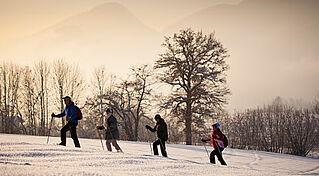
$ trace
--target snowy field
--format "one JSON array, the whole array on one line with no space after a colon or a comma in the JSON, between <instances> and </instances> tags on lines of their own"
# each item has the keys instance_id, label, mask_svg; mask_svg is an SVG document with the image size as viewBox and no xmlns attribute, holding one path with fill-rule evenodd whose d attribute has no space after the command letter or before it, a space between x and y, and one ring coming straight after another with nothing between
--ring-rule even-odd
<instances>
[{"instance_id":1,"label":"snowy field","mask_svg":"<svg viewBox=\"0 0 319 176\"><path fill-rule=\"evenodd\" d=\"M59 142L59 138L55 137L50 138L49 144L46 144L46 137L18 135L0 134L0 175L18 176L23 175L112 175L116 176L127 175L146 175L150 176L187 175L197 176L202 175L206 176L211 175L221 176L230 175L242 176L255 175L319 175L319 159L308 158L288 155L263 152L239 150L227 148L224 152L224 158L229 166L214 165L210 164L208 158L207 154L203 146L192 146L168 144L167 149L169 158L165 158L160 156L152 156L149 143L122 141L118 141L125 153L107 152L102 150L100 140L90 139L80 139L82 149L74 148L72 139L68 138L66 147L54 145ZM211 151L210 146L207 150Z\"/></svg>"}]
</instances>

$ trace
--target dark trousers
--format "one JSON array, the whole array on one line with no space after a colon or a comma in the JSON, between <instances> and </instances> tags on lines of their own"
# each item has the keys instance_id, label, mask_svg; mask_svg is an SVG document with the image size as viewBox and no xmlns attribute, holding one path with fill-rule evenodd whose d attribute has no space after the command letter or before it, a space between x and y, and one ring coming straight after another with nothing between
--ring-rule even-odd
<instances>
[{"instance_id":1,"label":"dark trousers","mask_svg":"<svg viewBox=\"0 0 319 176\"><path fill-rule=\"evenodd\" d=\"M121 151L121 149L116 140L117 139L108 139L107 141L106 139L106 144L108 151L112 151L111 144L112 142L112 144L115 148L117 151Z\"/></svg>"},{"instance_id":2,"label":"dark trousers","mask_svg":"<svg viewBox=\"0 0 319 176\"><path fill-rule=\"evenodd\" d=\"M214 164L215 164L215 154L222 165L227 165L222 156L222 150L223 152L224 148L215 148L210 154L210 162Z\"/></svg>"},{"instance_id":3,"label":"dark trousers","mask_svg":"<svg viewBox=\"0 0 319 176\"><path fill-rule=\"evenodd\" d=\"M159 140L156 140L153 144L154 155L159 155L158 151L158 147L156 146L160 145L161 152L164 157L167 157L166 149L165 144L165 140L157 139Z\"/></svg>"},{"instance_id":4,"label":"dark trousers","mask_svg":"<svg viewBox=\"0 0 319 176\"><path fill-rule=\"evenodd\" d=\"M77 136L76 129L77 124L70 122L68 122L61 130L61 143L62 145L66 145L66 132L70 130L71 136L72 140L73 139L75 146L76 147L80 147L80 144Z\"/></svg>"}]
</instances>

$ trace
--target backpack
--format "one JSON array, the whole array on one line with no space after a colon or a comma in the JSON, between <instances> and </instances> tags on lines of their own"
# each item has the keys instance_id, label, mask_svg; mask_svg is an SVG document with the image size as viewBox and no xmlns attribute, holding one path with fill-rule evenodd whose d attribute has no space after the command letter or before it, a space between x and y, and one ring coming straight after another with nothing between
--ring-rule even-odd
<instances>
[{"instance_id":1,"label":"backpack","mask_svg":"<svg viewBox=\"0 0 319 176\"><path fill-rule=\"evenodd\" d=\"M226 136L226 135L223 134L223 139L224 147L225 149L228 145L228 140Z\"/></svg>"},{"instance_id":2,"label":"backpack","mask_svg":"<svg viewBox=\"0 0 319 176\"><path fill-rule=\"evenodd\" d=\"M77 113L76 120L81 120L83 118L82 113L79 107L77 106L75 106Z\"/></svg>"}]
</instances>

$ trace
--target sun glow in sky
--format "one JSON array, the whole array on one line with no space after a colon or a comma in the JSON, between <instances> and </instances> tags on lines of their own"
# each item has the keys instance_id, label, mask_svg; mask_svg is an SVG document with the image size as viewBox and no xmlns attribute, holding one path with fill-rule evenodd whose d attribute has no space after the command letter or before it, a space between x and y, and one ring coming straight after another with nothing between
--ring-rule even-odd
<instances>
[{"instance_id":1,"label":"sun glow in sky","mask_svg":"<svg viewBox=\"0 0 319 176\"><path fill-rule=\"evenodd\" d=\"M146 63L152 64L163 50L160 45L164 40L164 36L170 36L180 30L189 27L207 34L213 32L229 51L230 56L229 61L228 83L232 93L229 103L228 109L241 109L269 103L277 96L281 96L287 99L303 99L308 102L312 101L319 91L319 61L318 57L319 23L318 1L310 0L301 1L295 0L284 0L280 1L272 0L198 0L66 0L0 0L0 61L10 60L25 65L31 65L40 58L45 58L49 61L58 58L66 58L67 62L79 64L80 68L89 75L94 68L102 64L111 72L120 75L127 73L130 66Z\"/></svg>"}]
</instances>

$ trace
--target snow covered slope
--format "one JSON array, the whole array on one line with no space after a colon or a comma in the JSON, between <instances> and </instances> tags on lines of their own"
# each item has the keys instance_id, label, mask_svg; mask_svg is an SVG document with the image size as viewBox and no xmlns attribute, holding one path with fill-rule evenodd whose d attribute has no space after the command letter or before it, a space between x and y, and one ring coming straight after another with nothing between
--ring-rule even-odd
<instances>
[{"instance_id":1,"label":"snow covered slope","mask_svg":"<svg viewBox=\"0 0 319 176\"><path fill-rule=\"evenodd\" d=\"M66 147L54 145L59 142L59 138L55 137L50 138L49 144L46 144L46 137L18 135L0 134L0 175L8 175L12 176L19 175L114 175L118 176L123 175L145 175L154 176L159 175L163 176L174 175L218 175L222 176L229 175L264 175L268 176L273 175L319 175L319 159L315 159L288 155L253 151L247 151L227 148L224 153L224 157L229 166L214 165L210 164L204 146L192 146L168 144L167 147L169 158L165 158L160 156L152 156L149 143L123 141L119 141L119 145L121 146L125 153L108 152L102 150L100 140L88 139L80 139L82 149L74 148L72 139L68 138ZM208 151L212 150L209 146Z\"/></svg>"}]
</instances>

